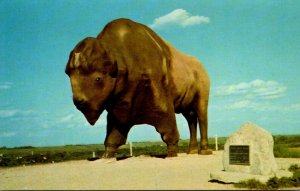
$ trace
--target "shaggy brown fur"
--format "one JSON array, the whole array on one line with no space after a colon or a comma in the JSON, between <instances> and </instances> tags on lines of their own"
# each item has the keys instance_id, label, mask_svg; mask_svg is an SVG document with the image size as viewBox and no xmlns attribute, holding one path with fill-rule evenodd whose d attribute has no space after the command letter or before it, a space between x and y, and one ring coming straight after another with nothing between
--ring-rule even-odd
<instances>
[{"instance_id":1,"label":"shaggy brown fur","mask_svg":"<svg viewBox=\"0 0 300 191\"><path fill-rule=\"evenodd\" d=\"M148 124L154 126L161 135L163 141L167 144L168 156L177 156L179 135L176 124L175 113L182 113L188 122L190 130L190 143L188 153L212 154L208 149L207 126L207 112L210 82L206 71L197 59L180 52L162 39L146 26L127 19L119 19L108 23L100 34L95 38L90 37L83 40L72 50L65 72L70 76L74 104L83 113L90 124L94 125L103 110L107 110L107 133L105 141L106 152L103 157L114 157L117 149L120 145L125 144L129 130L134 124ZM197 121L199 121L201 137L199 150L197 142Z\"/></svg>"}]
</instances>

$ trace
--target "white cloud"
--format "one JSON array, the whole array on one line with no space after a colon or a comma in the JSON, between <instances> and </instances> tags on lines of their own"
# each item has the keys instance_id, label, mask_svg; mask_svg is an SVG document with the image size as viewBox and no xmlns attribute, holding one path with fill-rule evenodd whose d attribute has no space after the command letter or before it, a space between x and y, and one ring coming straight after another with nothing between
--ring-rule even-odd
<instances>
[{"instance_id":1,"label":"white cloud","mask_svg":"<svg viewBox=\"0 0 300 191\"><path fill-rule=\"evenodd\" d=\"M60 118L59 120L58 118L58 123L67 123L75 120L73 119L75 118L73 114L69 114L65 116Z\"/></svg>"},{"instance_id":2,"label":"white cloud","mask_svg":"<svg viewBox=\"0 0 300 191\"><path fill-rule=\"evenodd\" d=\"M64 116L59 118L55 121L50 122L47 126L54 126L58 125L67 128L75 128L79 127L88 126L88 121L87 123L84 116L77 113L76 115L74 114L68 114Z\"/></svg>"},{"instance_id":3,"label":"white cloud","mask_svg":"<svg viewBox=\"0 0 300 191\"><path fill-rule=\"evenodd\" d=\"M269 80L267 81L257 79L249 82L243 82L235 84L220 86L213 89L212 94L217 101L222 101L224 104L213 105L212 104L212 108L218 110L241 110L264 111L272 111L281 112L300 111L300 103L298 103L287 105L283 105L282 103L276 102L277 99L286 95L287 87L280 83L276 81ZM221 100L217 98L223 98Z\"/></svg>"},{"instance_id":4,"label":"white cloud","mask_svg":"<svg viewBox=\"0 0 300 191\"><path fill-rule=\"evenodd\" d=\"M266 81L258 79L257 79L250 82L241 82L241 83L224 86L217 87L213 93L217 96L224 96L239 95L243 95L249 98L256 97L264 99L273 99L281 97L284 95L287 89L285 86L275 81Z\"/></svg>"},{"instance_id":5,"label":"white cloud","mask_svg":"<svg viewBox=\"0 0 300 191\"><path fill-rule=\"evenodd\" d=\"M2 118L6 118L15 116L17 114L18 110L14 109L15 110L0 110L0 117Z\"/></svg>"},{"instance_id":6,"label":"white cloud","mask_svg":"<svg viewBox=\"0 0 300 191\"><path fill-rule=\"evenodd\" d=\"M11 137L16 135L18 133L14 132L1 132L0 135L0 137Z\"/></svg>"},{"instance_id":7,"label":"white cloud","mask_svg":"<svg viewBox=\"0 0 300 191\"><path fill-rule=\"evenodd\" d=\"M243 109L255 111L267 111L286 112L295 112L300 111L300 103L290 104L289 105L277 104L273 102L258 101L252 100L235 99L235 100L226 101L228 102L225 104L212 105L211 108L221 111L224 110L239 110Z\"/></svg>"},{"instance_id":8,"label":"white cloud","mask_svg":"<svg viewBox=\"0 0 300 191\"><path fill-rule=\"evenodd\" d=\"M214 106L211 107L217 110L243 110L262 111L276 111L280 108L279 107L269 103L270 102L257 102L254 100L250 100L237 99L233 100L227 101L227 103L222 105Z\"/></svg>"},{"instance_id":9,"label":"white cloud","mask_svg":"<svg viewBox=\"0 0 300 191\"><path fill-rule=\"evenodd\" d=\"M72 114L67 114L61 117L58 117L54 118L48 122L44 124L44 128L53 127L51 126L56 126L68 128L72 128L87 127L91 125L87 122L87 121L84 116L81 112L77 112Z\"/></svg>"},{"instance_id":10,"label":"white cloud","mask_svg":"<svg viewBox=\"0 0 300 191\"><path fill-rule=\"evenodd\" d=\"M299 111L300 109L300 103L295 103L297 104L293 104L283 107L284 112L285 111Z\"/></svg>"},{"instance_id":11,"label":"white cloud","mask_svg":"<svg viewBox=\"0 0 300 191\"><path fill-rule=\"evenodd\" d=\"M211 22L210 21L209 17L194 15L196 16L192 16L190 13L183 9L177 9L163 16L159 17L154 20L152 24L148 25L152 28L162 28L166 26L175 25L183 27L201 24L207 23Z\"/></svg>"},{"instance_id":12,"label":"white cloud","mask_svg":"<svg viewBox=\"0 0 300 191\"><path fill-rule=\"evenodd\" d=\"M14 117L18 115L28 115L34 112L32 110L28 110L12 109L8 109L6 110L0 110L0 118L7 118Z\"/></svg>"},{"instance_id":13,"label":"white cloud","mask_svg":"<svg viewBox=\"0 0 300 191\"><path fill-rule=\"evenodd\" d=\"M247 108L251 107L251 102L248 100L240 100L242 101L238 101L226 106L227 109L236 109Z\"/></svg>"},{"instance_id":14,"label":"white cloud","mask_svg":"<svg viewBox=\"0 0 300 191\"><path fill-rule=\"evenodd\" d=\"M2 82L4 83L0 83L0 90L5 90L10 89L13 85L13 83L9 82Z\"/></svg>"}]
</instances>

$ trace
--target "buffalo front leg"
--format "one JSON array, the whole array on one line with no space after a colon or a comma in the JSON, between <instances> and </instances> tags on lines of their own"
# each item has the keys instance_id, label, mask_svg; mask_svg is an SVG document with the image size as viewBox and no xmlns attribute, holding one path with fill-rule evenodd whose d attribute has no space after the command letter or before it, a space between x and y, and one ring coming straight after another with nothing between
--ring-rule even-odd
<instances>
[{"instance_id":1,"label":"buffalo front leg","mask_svg":"<svg viewBox=\"0 0 300 191\"><path fill-rule=\"evenodd\" d=\"M208 149L208 121L207 112L208 104L208 100L200 100L198 106L198 116L200 132L201 140L200 138L200 143L199 154L204 155L208 155L212 154L212 150Z\"/></svg>"},{"instance_id":2,"label":"buffalo front leg","mask_svg":"<svg viewBox=\"0 0 300 191\"><path fill-rule=\"evenodd\" d=\"M131 126L122 124L124 125L118 124L108 113L107 122L107 133L104 145L105 145L105 151L102 157L105 158L114 158L117 150L120 146L126 144L127 137L130 127Z\"/></svg>"},{"instance_id":3,"label":"buffalo front leg","mask_svg":"<svg viewBox=\"0 0 300 191\"><path fill-rule=\"evenodd\" d=\"M168 114L167 116L159 120L159 124L155 125L157 132L159 132L161 136L163 141L167 144L167 157L176 157L178 152L178 145L179 135L177 127L176 122L175 114Z\"/></svg>"},{"instance_id":4,"label":"buffalo front leg","mask_svg":"<svg viewBox=\"0 0 300 191\"><path fill-rule=\"evenodd\" d=\"M114 158L117 150L120 146L126 144L127 137L128 136L118 130L117 128L112 128L108 134L107 134L104 145L105 145L105 151L102 157L105 158Z\"/></svg>"},{"instance_id":5,"label":"buffalo front leg","mask_svg":"<svg viewBox=\"0 0 300 191\"><path fill-rule=\"evenodd\" d=\"M189 147L187 153L190 154L197 154L198 152L197 134L197 115L193 112L192 111L190 112L183 113L183 115L186 119L187 120L190 132L190 140Z\"/></svg>"}]
</instances>

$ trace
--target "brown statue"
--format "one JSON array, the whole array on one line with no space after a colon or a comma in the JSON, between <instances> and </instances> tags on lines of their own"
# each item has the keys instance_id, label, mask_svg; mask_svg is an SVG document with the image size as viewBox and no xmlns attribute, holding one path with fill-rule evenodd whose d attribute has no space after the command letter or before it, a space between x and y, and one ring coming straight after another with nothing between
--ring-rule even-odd
<instances>
[{"instance_id":1,"label":"brown statue","mask_svg":"<svg viewBox=\"0 0 300 191\"><path fill-rule=\"evenodd\" d=\"M74 105L82 112L90 124L94 125L103 111L107 110L107 133L105 141L105 152L103 157L114 157L118 147L126 143L128 133L132 126L138 124L148 124L154 126L161 135L162 139L167 145L168 157L177 156L179 135L176 123L175 113L182 113L188 122L190 131L190 141L188 153L210 154L213 152L208 149L207 112L210 83L209 78L205 70L198 60L177 50L146 26L127 19L119 19L108 23L100 34L95 38L89 37L79 42L71 52L65 71L69 76L72 88ZM199 121L201 137L199 151L197 140L197 121Z\"/></svg>"}]
</instances>

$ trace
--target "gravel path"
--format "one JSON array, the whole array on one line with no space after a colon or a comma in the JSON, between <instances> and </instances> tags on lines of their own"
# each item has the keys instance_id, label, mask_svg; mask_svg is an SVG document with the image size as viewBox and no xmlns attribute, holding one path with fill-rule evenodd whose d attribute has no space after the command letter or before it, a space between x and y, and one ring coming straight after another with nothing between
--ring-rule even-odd
<instances>
[{"instance_id":1,"label":"gravel path","mask_svg":"<svg viewBox=\"0 0 300 191\"><path fill-rule=\"evenodd\" d=\"M222 150L207 156L181 154L177 157L164 159L145 156L134 157L123 160L116 161L115 159L102 159L91 162L86 160L65 162L50 164L8 168L0 168L0 190L7 190L12 189L16 190L27 189L51 190L56 189L64 190L81 189L89 190L96 189L124 189L128 190L133 189L198 189L205 189L222 190L235 189L232 184L222 184L209 182L210 178L210 172L218 170L222 170ZM287 166L285 159L279 159L279 162Z\"/></svg>"}]
</instances>

